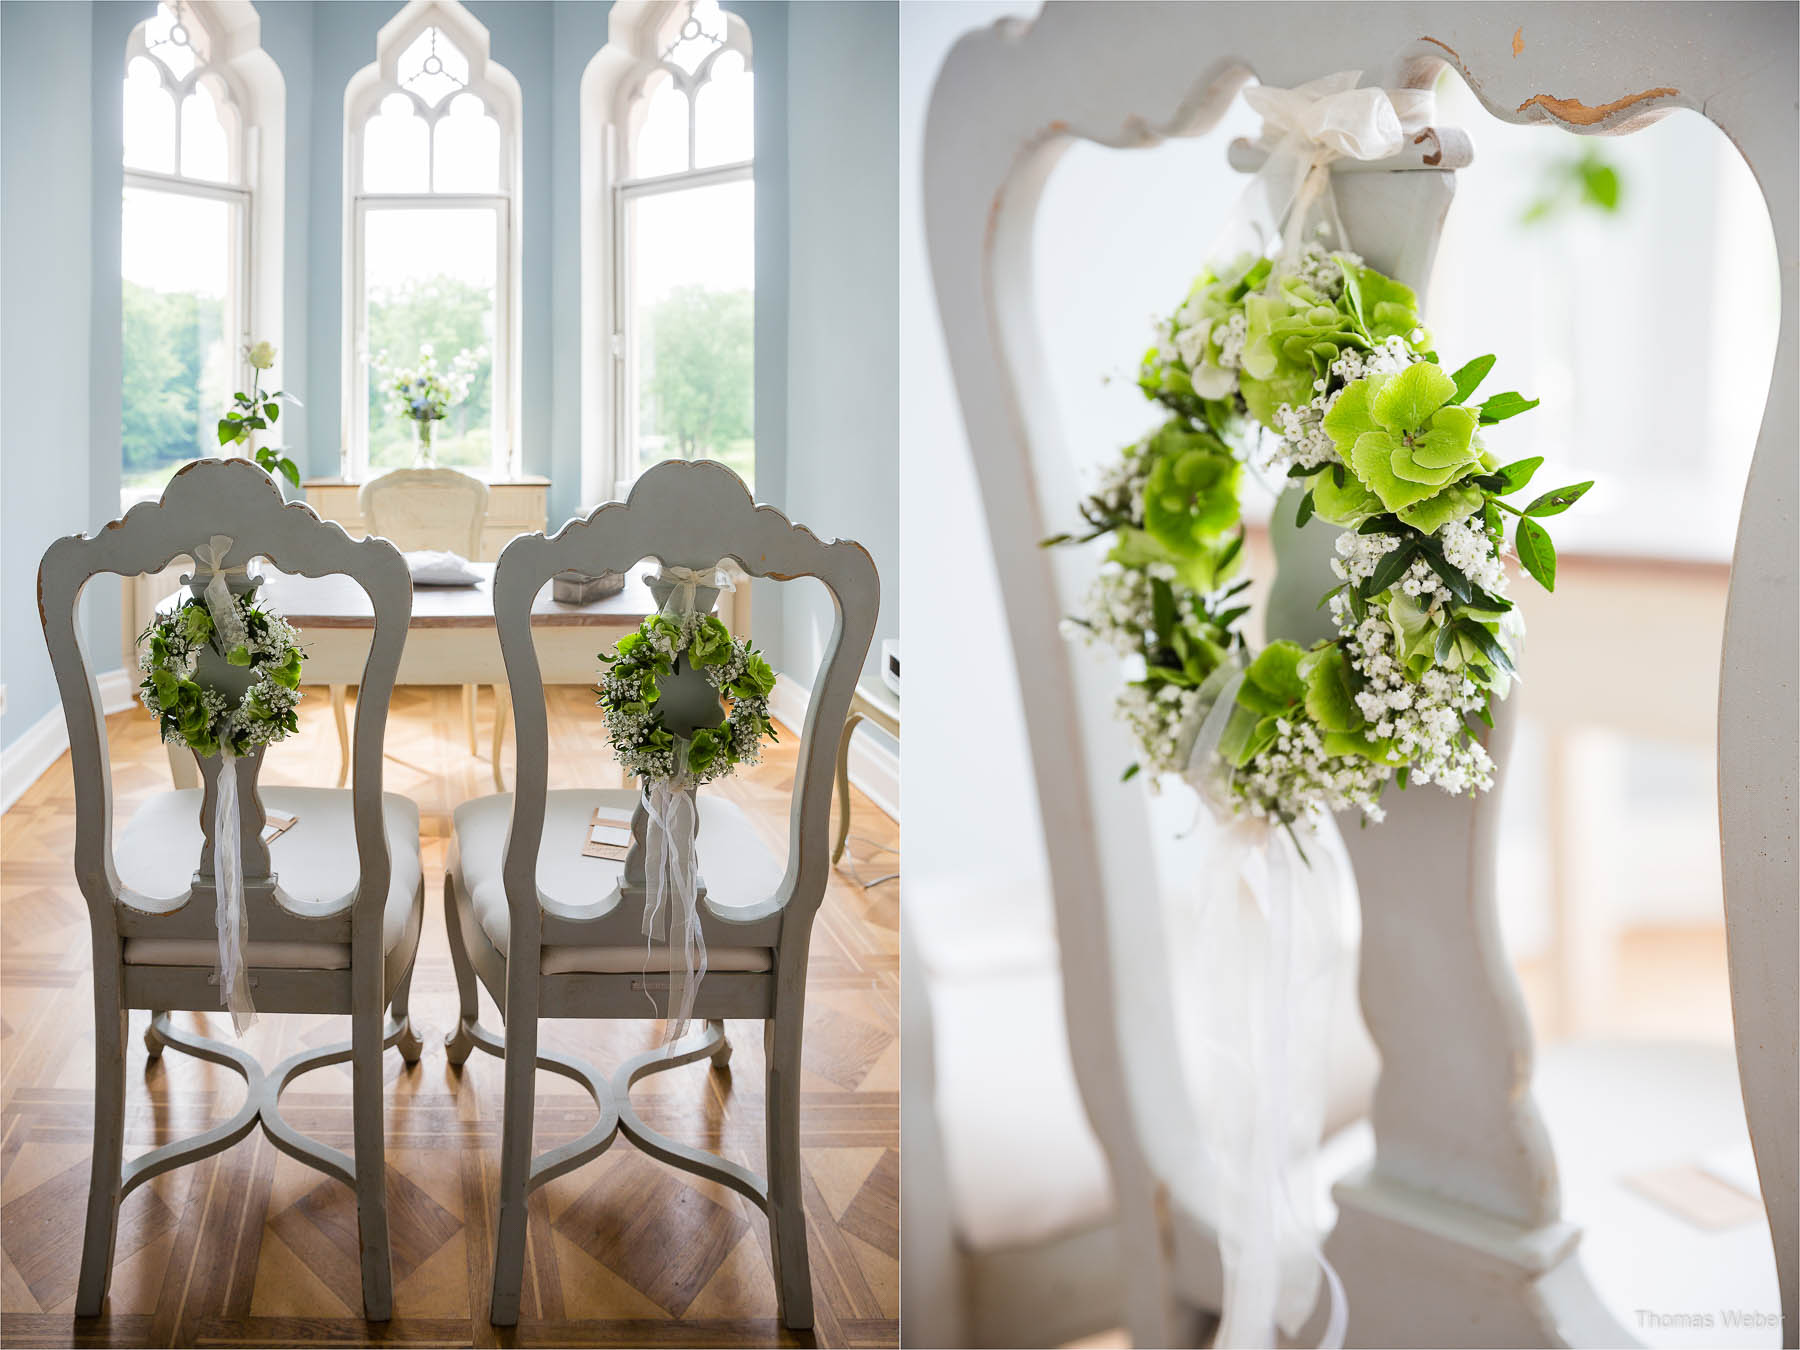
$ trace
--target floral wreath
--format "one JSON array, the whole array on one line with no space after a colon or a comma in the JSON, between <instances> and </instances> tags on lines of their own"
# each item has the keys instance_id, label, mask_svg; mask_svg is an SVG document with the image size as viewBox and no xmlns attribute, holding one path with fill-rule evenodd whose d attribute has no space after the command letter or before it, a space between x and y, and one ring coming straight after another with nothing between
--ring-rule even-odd
<instances>
[{"instance_id":1,"label":"floral wreath","mask_svg":"<svg viewBox=\"0 0 1800 1350\"><path fill-rule=\"evenodd\" d=\"M754 647L733 635L716 615L691 613L660 612L646 617L635 632L621 637L612 653L599 654L605 669L596 690L615 755L630 775L653 781L683 778L693 786L732 773L738 765L758 762L763 742L778 739L768 713L768 700L777 679L774 670ZM724 722L715 728L696 728L690 737L682 738L665 726L659 707L661 678L671 675L683 655L691 668L700 671L730 709Z\"/></svg>"},{"instance_id":2,"label":"floral wreath","mask_svg":"<svg viewBox=\"0 0 1800 1350\"><path fill-rule=\"evenodd\" d=\"M295 631L281 615L255 601L253 592L231 598L245 640L226 649L205 599L193 596L153 621L139 637L142 703L157 718L162 739L208 757L225 751L244 757L299 730L296 712L303 656ZM247 668L257 677L234 703L218 690L197 682L194 677L202 651L209 647L231 666Z\"/></svg>"},{"instance_id":3,"label":"floral wreath","mask_svg":"<svg viewBox=\"0 0 1800 1350\"><path fill-rule=\"evenodd\" d=\"M1346 253L1307 244L1286 261L1246 257L1222 274L1202 273L1141 362L1140 389L1172 414L1158 430L1126 448L1080 508L1089 530L1045 540L1046 545L1113 538L1104 566L1071 629L1143 665L1116 704L1142 755L1125 773L1184 774L1236 811L1285 823L1351 806L1380 821L1380 796L1390 778L1470 794L1492 787L1494 765L1468 718L1492 725L1491 700L1508 695L1522 649L1523 623L1506 593L1504 512L1517 519L1510 547L1531 577L1553 591L1557 555L1540 519L1566 510L1593 485L1590 481L1544 493L1522 508L1503 500L1527 486L1542 457L1499 465L1483 446L1480 430L1538 406L1515 392L1472 398L1496 359L1488 354L1446 373L1420 322L1414 291ZM1317 517L1341 528L1332 567L1341 584L1323 597L1338 634L1309 648L1281 639L1252 654L1235 626L1249 608L1233 602L1250 581L1231 582L1244 544L1238 488L1246 462L1257 473L1303 484L1296 524Z\"/></svg>"}]
</instances>

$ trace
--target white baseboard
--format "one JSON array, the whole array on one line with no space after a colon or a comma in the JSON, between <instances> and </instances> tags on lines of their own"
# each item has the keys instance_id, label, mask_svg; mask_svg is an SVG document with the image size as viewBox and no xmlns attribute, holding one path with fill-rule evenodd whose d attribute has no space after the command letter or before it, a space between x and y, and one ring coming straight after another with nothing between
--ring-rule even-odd
<instances>
[{"instance_id":1,"label":"white baseboard","mask_svg":"<svg viewBox=\"0 0 1800 1350\"><path fill-rule=\"evenodd\" d=\"M900 817L900 764L898 754L888 748L886 736L877 733L853 736L849 761L849 778L877 808L897 822ZM770 714L798 735L804 725L811 691L795 680L784 676L779 678L770 701ZM830 753L835 757L835 747Z\"/></svg>"},{"instance_id":2,"label":"white baseboard","mask_svg":"<svg viewBox=\"0 0 1800 1350\"><path fill-rule=\"evenodd\" d=\"M0 812L7 810L47 771L68 748L67 725L60 704L50 710L0 753ZM104 714L109 715L129 709L135 701L135 683L130 673L121 668L101 673L97 679Z\"/></svg>"}]
</instances>

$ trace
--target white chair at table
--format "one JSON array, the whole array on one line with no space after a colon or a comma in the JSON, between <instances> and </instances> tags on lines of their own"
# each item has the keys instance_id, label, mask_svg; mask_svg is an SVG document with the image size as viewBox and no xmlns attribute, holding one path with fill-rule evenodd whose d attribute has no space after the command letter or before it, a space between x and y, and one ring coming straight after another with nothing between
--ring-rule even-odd
<instances>
[{"instance_id":1,"label":"white chair at table","mask_svg":"<svg viewBox=\"0 0 1800 1350\"><path fill-rule=\"evenodd\" d=\"M755 506L740 478L719 463L669 461L638 479L626 503L605 504L549 539L535 533L514 539L499 559L493 592L500 643L516 705L516 792L467 801L455 811L455 839L445 875L445 911L461 999L460 1025L449 1041L449 1059L459 1065L476 1046L507 1059L492 1321L508 1326L518 1319L529 1191L605 1150L620 1130L650 1155L733 1188L768 1214L780 1319L790 1328L810 1327L813 1317L798 1147L802 1032L810 934L830 873L829 823L835 746L874 627L880 583L869 553L853 541L825 543L769 506ZM594 1068L539 1048L540 1016L641 1020L666 1006L669 986L642 973L667 967L666 945L646 961L643 808L636 790L547 790L549 752L545 700L529 623L532 599L558 570L626 571L648 556L667 565L701 569L729 556L751 577L817 578L831 594L838 617L815 680L793 780L785 872L742 811L714 791L699 795L698 854L708 966L692 1015L707 1026L671 1049L637 1055L604 1080ZM730 1054L722 1018L764 1021L767 1181L734 1162L678 1144L650 1130L630 1105L629 1086L643 1075L710 1057L721 1065ZM533 1158L534 1074L538 1066L573 1077L595 1096L602 1118L583 1138ZM624 864L581 856L595 807L634 808L633 849ZM479 986L485 986L503 1012L505 1040L479 1025Z\"/></svg>"},{"instance_id":2,"label":"white chair at table","mask_svg":"<svg viewBox=\"0 0 1800 1350\"><path fill-rule=\"evenodd\" d=\"M246 459L201 459L180 469L156 504L139 505L96 535L64 537L46 551L39 574L43 621L68 726L76 801L75 871L89 908L93 947L96 1082L90 1195L76 1307L78 1317L99 1315L109 1286L120 1204L136 1187L164 1171L226 1149L261 1125L277 1148L353 1188L358 1200L364 1314L373 1321L391 1316L392 1293L385 1191L382 1054L392 1044L414 1064L422 1049L406 1013L423 912L418 806L381 790L384 725L412 604L405 560L384 539L353 540L303 506L287 506L267 473ZM168 1010L219 1011L212 828L219 760L201 761L204 788L157 792L145 800L114 843L106 722L75 620L81 590L96 575L132 576L160 569L219 532L236 540L223 563L239 568L254 555L303 575L347 574L368 592L376 625L357 703L355 788L256 788L265 751L239 761L242 863L253 997L259 1014L349 1015L351 1042L297 1053L269 1071L239 1046L213 1041L170 1023ZM123 1162L129 1009L152 1010L144 1041L153 1059L169 1046L233 1069L247 1080L244 1106L214 1128ZM299 1133L279 1115L279 1094L297 1074L348 1060L352 1062L354 1158ZM296 818L270 845L261 840L266 807Z\"/></svg>"},{"instance_id":3,"label":"white chair at table","mask_svg":"<svg viewBox=\"0 0 1800 1350\"><path fill-rule=\"evenodd\" d=\"M358 494L359 509L367 533L389 539L402 551L431 550L454 552L471 561L479 559L489 496L488 484L456 469L440 468L398 468L364 484ZM476 718L477 686L463 685L462 698L469 753L478 754ZM498 754L504 737L505 712L502 690L495 688L494 770L497 788L501 786ZM341 744L345 748L344 767L348 765L345 731L345 686L335 685L331 690Z\"/></svg>"}]
</instances>

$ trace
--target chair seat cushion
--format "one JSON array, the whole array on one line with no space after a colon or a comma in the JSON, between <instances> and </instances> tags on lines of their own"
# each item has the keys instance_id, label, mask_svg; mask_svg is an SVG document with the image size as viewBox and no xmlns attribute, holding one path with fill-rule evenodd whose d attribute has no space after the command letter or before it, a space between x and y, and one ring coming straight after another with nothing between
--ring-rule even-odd
<instances>
[{"instance_id":1,"label":"chair seat cushion","mask_svg":"<svg viewBox=\"0 0 1800 1350\"><path fill-rule=\"evenodd\" d=\"M624 863L582 854L596 806L630 812L638 797L633 789L616 790L556 790L548 793L537 871L540 892L562 907L599 910L618 886ZM699 794L698 864L710 904L721 909L747 908L771 898L779 888L785 868L741 809L729 801L704 791ZM459 900L469 907L481 931L502 957L508 952L510 916L500 868L512 813L512 793L487 795L461 804L454 812L455 850L452 861ZM652 956L643 942L628 946L545 946L540 967L545 975L579 972L625 974L665 965L661 943ZM773 966L769 948L708 945L709 971L764 972Z\"/></svg>"},{"instance_id":2,"label":"chair seat cushion","mask_svg":"<svg viewBox=\"0 0 1800 1350\"><path fill-rule=\"evenodd\" d=\"M352 793L347 789L272 787L261 790L266 811L294 816L296 823L270 843L271 869L296 910L325 912L354 890L358 876ZM202 849L201 788L155 793L132 818L115 842L115 863L121 882L144 899L175 909L187 894ZM410 963L422 922L421 866L418 806L408 798L390 792L382 797L392 875L383 914L383 948L392 982ZM269 969L348 969L351 947L344 943L257 941L251 934L249 965ZM166 966L212 966L218 957L216 940L134 937L123 943L126 964Z\"/></svg>"}]
</instances>

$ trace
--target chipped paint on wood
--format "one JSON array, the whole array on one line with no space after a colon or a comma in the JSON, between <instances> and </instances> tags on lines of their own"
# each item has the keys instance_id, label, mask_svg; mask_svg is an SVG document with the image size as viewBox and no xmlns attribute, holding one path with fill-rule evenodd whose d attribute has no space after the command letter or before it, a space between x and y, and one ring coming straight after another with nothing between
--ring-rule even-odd
<instances>
[{"instance_id":1,"label":"chipped paint on wood","mask_svg":"<svg viewBox=\"0 0 1800 1350\"><path fill-rule=\"evenodd\" d=\"M1436 45L1460 62L1460 54L1446 43L1429 35L1422 35L1420 40Z\"/></svg>"},{"instance_id":2,"label":"chipped paint on wood","mask_svg":"<svg viewBox=\"0 0 1800 1350\"><path fill-rule=\"evenodd\" d=\"M1438 140L1435 128L1428 127L1413 138L1413 145L1421 144L1429 138L1432 142L1432 152L1422 155L1422 163L1429 166L1436 166L1442 162L1443 152L1441 144Z\"/></svg>"},{"instance_id":3,"label":"chipped paint on wood","mask_svg":"<svg viewBox=\"0 0 1800 1350\"><path fill-rule=\"evenodd\" d=\"M1521 54L1524 48L1523 32L1522 26L1516 29L1512 41L1512 53L1515 58Z\"/></svg>"},{"instance_id":4,"label":"chipped paint on wood","mask_svg":"<svg viewBox=\"0 0 1800 1350\"><path fill-rule=\"evenodd\" d=\"M1518 106L1517 111L1523 113L1534 106L1541 108L1551 116L1564 123L1587 126L1596 124L1608 117L1642 102L1662 98L1679 96L1679 90L1671 87L1660 87L1624 97L1596 107L1590 107L1576 99L1566 99L1544 94L1534 96Z\"/></svg>"}]
</instances>

